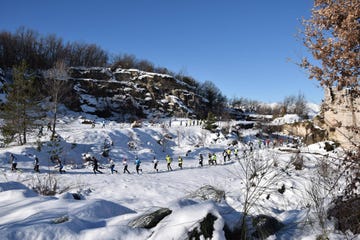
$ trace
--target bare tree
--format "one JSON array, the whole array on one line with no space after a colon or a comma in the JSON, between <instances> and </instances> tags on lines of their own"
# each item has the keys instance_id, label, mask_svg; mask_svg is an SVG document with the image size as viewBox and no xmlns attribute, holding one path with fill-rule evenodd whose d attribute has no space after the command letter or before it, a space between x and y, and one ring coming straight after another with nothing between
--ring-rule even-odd
<instances>
[{"instance_id":1,"label":"bare tree","mask_svg":"<svg viewBox=\"0 0 360 240\"><path fill-rule=\"evenodd\" d=\"M309 70L310 77L320 81L321 85L330 87L334 86L338 86L339 88L348 87L353 89L359 92L360 59L359 55L360 37L360 2L357 0L315 0L311 18L304 21L305 28L304 37L304 44L309 49L315 60L311 63L306 57L303 61L302 66Z\"/></svg>"},{"instance_id":2,"label":"bare tree","mask_svg":"<svg viewBox=\"0 0 360 240\"><path fill-rule=\"evenodd\" d=\"M136 58L134 55L124 54L120 54L115 56L114 56L112 60L111 68L113 69L120 68L129 69L135 67L135 66L137 62Z\"/></svg>"},{"instance_id":3,"label":"bare tree","mask_svg":"<svg viewBox=\"0 0 360 240\"><path fill-rule=\"evenodd\" d=\"M282 111L283 115L289 113L293 112L294 104L295 106L296 97L292 95L290 96L286 96L283 101L281 105L282 105Z\"/></svg>"},{"instance_id":4,"label":"bare tree","mask_svg":"<svg viewBox=\"0 0 360 240\"><path fill-rule=\"evenodd\" d=\"M304 58L301 64L303 68L307 69L310 74L310 78L318 80L323 87L329 88L336 87L339 89L347 88L352 101L352 107L354 98L358 97L360 93L360 34L360 2L357 0L315 0L310 19L304 21L305 30L304 31L304 45L308 48L314 59L312 62L308 58ZM353 127L358 130L354 109L352 109L353 115Z\"/></svg>"},{"instance_id":5,"label":"bare tree","mask_svg":"<svg viewBox=\"0 0 360 240\"><path fill-rule=\"evenodd\" d=\"M53 113L52 126L52 132L51 139L53 139L56 133L56 127L58 108L59 104L69 92L71 89L71 85L68 81L68 75L66 70L66 66L64 61L58 61L53 68L45 72L45 85L49 95L51 98L52 104L51 108Z\"/></svg>"},{"instance_id":6,"label":"bare tree","mask_svg":"<svg viewBox=\"0 0 360 240\"><path fill-rule=\"evenodd\" d=\"M278 169L277 156L269 154L269 152L264 153L267 155L261 155L260 152L251 152L246 155L238 162L239 166L235 174L243 180L242 188L243 198L239 200L243 203L242 211L243 213L241 225L241 239L248 239L249 231L248 232L247 220L253 208L257 205L259 200L263 197L270 197L270 194L278 190L278 184L283 178L284 174L290 165L288 164L282 168L282 172ZM284 187L283 191L285 191L285 185Z\"/></svg>"},{"instance_id":7,"label":"bare tree","mask_svg":"<svg viewBox=\"0 0 360 240\"><path fill-rule=\"evenodd\" d=\"M360 0L315 0L310 19L304 21L304 36L303 40L305 45L313 56L313 61L305 57L300 65L309 72L311 78L318 80L322 86L331 89L335 87L340 90L346 88L347 92L350 97L350 110L352 114L352 122L348 128L357 136L360 129L356 118L355 99L359 98L360 90ZM343 158L344 165L348 166L349 176L351 179L347 186L354 190L345 191L344 195L355 196L354 191L360 183L360 173L359 175L360 162L357 157L360 153L360 147L358 143L354 143L355 153L348 153L347 157Z\"/></svg>"},{"instance_id":8,"label":"bare tree","mask_svg":"<svg viewBox=\"0 0 360 240\"><path fill-rule=\"evenodd\" d=\"M304 94L300 93L299 93L296 98L295 100L294 113L304 118L307 118L308 113L308 109L306 99Z\"/></svg>"}]
</instances>

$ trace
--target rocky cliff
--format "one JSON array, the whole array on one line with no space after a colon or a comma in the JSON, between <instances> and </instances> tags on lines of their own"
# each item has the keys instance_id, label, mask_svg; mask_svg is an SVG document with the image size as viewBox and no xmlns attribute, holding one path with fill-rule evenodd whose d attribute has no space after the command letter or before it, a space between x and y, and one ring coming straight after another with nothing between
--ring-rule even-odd
<instances>
[{"instance_id":1,"label":"rocky cliff","mask_svg":"<svg viewBox=\"0 0 360 240\"><path fill-rule=\"evenodd\" d=\"M181 116L195 116L200 117L201 113L204 112L206 100L196 93L196 87L180 81L169 75L146 72L133 69L116 69L112 71L108 68L70 68L69 73L70 81L73 85L73 90L70 96L66 99L65 103L70 109L95 114L100 117L104 117L120 121L125 121L148 117L153 118L166 115Z\"/></svg>"},{"instance_id":2,"label":"rocky cliff","mask_svg":"<svg viewBox=\"0 0 360 240\"><path fill-rule=\"evenodd\" d=\"M348 149L352 148L360 145L360 133L353 129L360 127L360 96L351 90L347 89L338 90L334 88L330 88L325 90L325 96L322 108L322 119L320 119L319 124L322 124L322 127L326 128L330 139L340 143L344 147Z\"/></svg>"},{"instance_id":3,"label":"rocky cliff","mask_svg":"<svg viewBox=\"0 0 360 240\"><path fill-rule=\"evenodd\" d=\"M302 138L302 142L308 145L311 144L322 141L326 140L328 138L326 130L314 125L312 121L302 121L294 123L282 125L282 131L287 134L289 135L298 136Z\"/></svg>"}]
</instances>

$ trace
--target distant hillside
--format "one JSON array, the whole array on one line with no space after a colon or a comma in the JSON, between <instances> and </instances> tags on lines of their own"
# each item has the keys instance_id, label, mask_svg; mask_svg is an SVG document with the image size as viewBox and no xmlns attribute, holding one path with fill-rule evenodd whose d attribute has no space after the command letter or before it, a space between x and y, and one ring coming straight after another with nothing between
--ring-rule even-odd
<instances>
[{"instance_id":1,"label":"distant hillside","mask_svg":"<svg viewBox=\"0 0 360 240\"><path fill-rule=\"evenodd\" d=\"M93 114L102 117L117 121L130 121L145 118L154 118L168 116L191 117L196 117L200 118L206 116L206 104L208 100L196 93L198 91L198 87L177 79L169 75L142 71L135 69L125 69L119 68L112 70L110 68L98 67L87 68L83 67L73 67L68 69L69 81L72 91L68 94L63 103L71 110ZM2 87L6 77L4 71L0 70L0 85L1 90L0 94L3 93ZM41 72L39 75L39 81L43 81ZM45 92L45 88L39 91ZM5 99L3 94L1 100Z\"/></svg>"},{"instance_id":2,"label":"distant hillside","mask_svg":"<svg viewBox=\"0 0 360 240\"><path fill-rule=\"evenodd\" d=\"M229 117L235 119L244 119L244 113L253 113L273 115L282 107L279 103L269 104L254 102L245 103L242 107L238 108L235 105L222 108L220 104L210 103L211 99L217 98L216 87L210 84L205 90L209 92L204 94L204 87L195 81L185 81L183 77L179 79L171 75L144 71L136 69L113 68L99 67L72 67L68 69L68 77L71 91L66 97L63 102L70 110L87 113L111 120L118 121L131 121L145 118L150 119L172 116L179 117L185 117L206 118L209 111L213 111L208 107L211 105L225 113L224 117ZM0 69L0 102L5 102L5 95L2 85L11 79L11 73ZM37 72L39 83L39 92L45 100L48 95L45 88L46 84L41 83L44 79L42 70ZM308 116L313 117L319 111L317 106L313 104L307 104Z\"/></svg>"}]
</instances>

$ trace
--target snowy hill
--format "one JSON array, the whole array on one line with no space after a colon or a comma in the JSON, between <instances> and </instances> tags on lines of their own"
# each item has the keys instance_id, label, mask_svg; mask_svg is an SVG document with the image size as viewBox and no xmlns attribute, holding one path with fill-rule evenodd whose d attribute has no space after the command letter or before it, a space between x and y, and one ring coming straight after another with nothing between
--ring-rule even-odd
<instances>
[{"instance_id":1,"label":"snowy hill","mask_svg":"<svg viewBox=\"0 0 360 240\"><path fill-rule=\"evenodd\" d=\"M284 146L264 147L259 148L255 136L248 139L254 139L253 152L250 152L249 144L239 143L229 148L239 150L238 160L232 152L231 160L224 162L222 153L234 139L231 135L214 134L205 130L195 122L191 124L185 119L163 119L156 124L144 121L141 128L131 128L129 124L106 121L104 128L101 123L103 119L98 119L94 128L87 124L83 124L85 118L92 120L90 115L67 114L59 119L58 127L59 141L56 146L49 144L49 132L45 132L40 139L42 143L40 149L35 134L29 144L24 146L16 146L0 149L1 172L0 177L0 231L1 239L161 239L186 239L199 233L206 219L211 222L211 236L207 239L238 239L235 234L230 236L227 229L233 230L239 227L244 211L244 205L247 182L243 168L247 161L256 159L255 163L268 168L262 170L266 179L277 179L273 182L261 182L261 177L253 176L251 180L266 185L265 191L257 192L259 198L251 204L246 220L250 220L261 214L274 217L280 222L282 227L274 233L270 233L268 239L314 239L323 231L318 224L313 203L306 194L317 172L318 161L326 154L323 143L301 149L304 161L302 170L296 170L292 162L295 155ZM157 211L161 209L169 209L156 225L150 228L136 227L141 216ZM66 173L60 174L55 164L49 160L49 152L55 148L60 151L60 157L64 162ZM101 174L94 174L91 165L83 163L82 153L87 153L99 158ZM48 181L57 181L56 194L52 196L42 196L32 189L52 183ZM353 236L334 231L334 221L327 221L326 226L330 239L342 239ZM213 194L203 195L197 190L209 185L224 192L220 199L216 199ZM105 144L109 149L109 155L115 162L115 168L119 173L110 174L108 158L102 156ZM17 158L19 171L12 172L8 161L10 152ZM40 158L40 173L34 173L33 167L34 154ZM208 153L216 153L218 165L208 165ZM168 153L173 158L172 167L174 171L167 171L165 157ZM128 159L130 174L123 174L122 169L122 161L124 157ZM137 156L141 161L142 173L136 175L134 162ZM152 160L154 156L159 160L159 173L154 170ZM184 161L182 170L177 165L178 156L182 156ZM204 155L204 166L200 167L198 162L200 153ZM249 234L255 231L254 227L249 229Z\"/></svg>"}]
</instances>

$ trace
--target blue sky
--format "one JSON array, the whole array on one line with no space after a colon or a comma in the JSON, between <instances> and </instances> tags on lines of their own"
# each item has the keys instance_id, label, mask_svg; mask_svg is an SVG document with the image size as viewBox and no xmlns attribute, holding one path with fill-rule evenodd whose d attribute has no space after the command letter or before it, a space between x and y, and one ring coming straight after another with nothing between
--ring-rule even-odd
<instances>
[{"instance_id":1,"label":"blue sky","mask_svg":"<svg viewBox=\"0 0 360 240\"><path fill-rule=\"evenodd\" d=\"M266 102L278 102L283 100L285 96L296 95L301 91L309 101L319 103L323 97L323 92L316 80L309 80L306 73L295 64L308 53L296 36L301 25L300 18L309 16L313 1L309 0L224 0L105 0L101 1L89 0L85 1L67 0L58 1L44 0L6 0L1 2L0 29L13 32L21 26L38 31L41 35L54 34L66 41L75 41L96 44L111 54L125 53L134 55L139 59L146 59L158 66L165 67L175 72L182 72L193 77L200 82L212 81L227 98L243 97Z\"/></svg>"}]
</instances>

